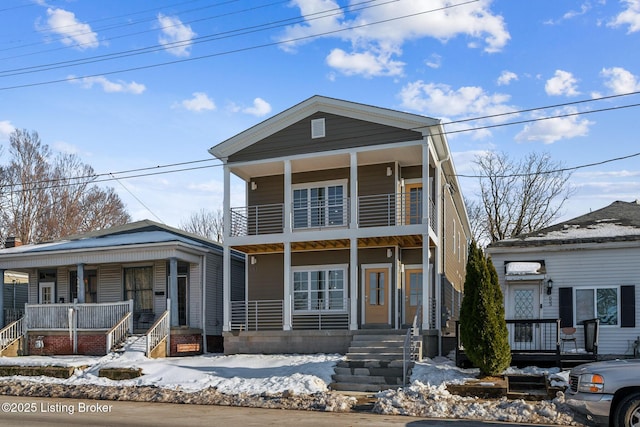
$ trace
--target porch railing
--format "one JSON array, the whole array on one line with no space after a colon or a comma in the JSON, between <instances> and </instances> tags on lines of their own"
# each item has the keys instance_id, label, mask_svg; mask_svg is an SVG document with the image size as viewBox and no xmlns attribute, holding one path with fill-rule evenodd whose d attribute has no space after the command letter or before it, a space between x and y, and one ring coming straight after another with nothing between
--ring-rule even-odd
<instances>
[{"instance_id":1,"label":"porch railing","mask_svg":"<svg viewBox=\"0 0 640 427\"><path fill-rule=\"evenodd\" d=\"M0 353L7 348L13 343L20 338L26 334L26 330L24 322L24 318L20 318L3 328L0 332Z\"/></svg>"},{"instance_id":2,"label":"porch railing","mask_svg":"<svg viewBox=\"0 0 640 427\"><path fill-rule=\"evenodd\" d=\"M126 340L127 336L133 333L133 322L132 313L128 312L120 321L109 330L106 334L106 352L109 353L115 347L121 343Z\"/></svg>"},{"instance_id":3,"label":"porch railing","mask_svg":"<svg viewBox=\"0 0 640 427\"><path fill-rule=\"evenodd\" d=\"M170 345L170 312L167 310L160 316L146 334L146 356L151 358L151 352L166 339L167 356L169 355ZM170 307L169 299L167 299L167 306Z\"/></svg>"},{"instance_id":4,"label":"porch railing","mask_svg":"<svg viewBox=\"0 0 640 427\"><path fill-rule=\"evenodd\" d=\"M422 206L421 195L410 193L394 193L388 194L361 196L357 199L358 227L386 227L415 224L420 224L422 220ZM294 202L291 207L292 216L291 225L293 230L339 227L347 227L350 223L350 205L353 201L349 198L320 200L308 202ZM240 236L282 233L285 227L284 204L280 203L230 208L231 236ZM432 230L436 231L437 222L435 201L430 197L428 205L429 213L429 224Z\"/></svg>"},{"instance_id":5,"label":"porch railing","mask_svg":"<svg viewBox=\"0 0 640 427\"><path fill-rule=\"evenodd\" d=\"M407 331L403 346L403 385L407 385L407 377L409 365L411 361L418 361L422 360L422 338L420 334L420 328L422 312L422 306L418 304L411 327Z\"/></svg>"},{"instance_id":6,"label":"porch railing","mask_svg":"<svg viewBox=\"0 0 640 427\"><path fill-rule=\"evenodd\" d=\"M110 303L76 303L54 304L25 304L25 310L26 326L28 329L61 330L68 330L73 324L75 318L75 326L79 329L110 329L127 313L132 311L133 300L120 302Z\"/></svg>"},{"instance_id":7,"label":"porch railing","mask_svg":"<svg viewBox=\"0 0 640 427\"><path fill-rule=\"evenodd\" d=\"M285 300L253 300L249 301L231 301L230 331L283 330ZM349 299L342 299L343 310L333 309L322 309L301 311L292 309L292 329L309 330L348 329L350 320L348 309L349 305ZM323 303L319 300L318 307L325 307ZM335 299L331 303L336 304Z\"/></svg>"}]
</instances>

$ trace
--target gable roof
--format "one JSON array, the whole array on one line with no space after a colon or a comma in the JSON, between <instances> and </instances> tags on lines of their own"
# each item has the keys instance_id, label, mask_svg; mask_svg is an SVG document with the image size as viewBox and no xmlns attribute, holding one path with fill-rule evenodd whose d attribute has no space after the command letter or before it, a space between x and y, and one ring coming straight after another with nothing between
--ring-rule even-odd
<instances>
[{"instance_id":1,"label":"gable roof","mask_svg":"<svg viewBox=\"0 0 640 427\"><path fill-rule=\"evenodd\" d=\"M440 121L429 117L338 99L316 95L246 130L220 143L209 149L210 154L224 161L230 156L283 129L317 112L324 112L351 118L383 124L403 129L425 132L427 128L440 125Z\"/></svg>"},{"instance_id":2,"label":"gable roof","mask_svg":"<svg viewBox=\"0 0 640 427\"><path fill-rule=\"evenodd\" d=\"M490 244L488 248L507 247L524 247L580 243L596 243L630 241L640 241L640 201L631 202L617 201L608 206L581 216L542 229L536 232L521 235L516 237L495 242Z\"/></svg>"}]
</instances>

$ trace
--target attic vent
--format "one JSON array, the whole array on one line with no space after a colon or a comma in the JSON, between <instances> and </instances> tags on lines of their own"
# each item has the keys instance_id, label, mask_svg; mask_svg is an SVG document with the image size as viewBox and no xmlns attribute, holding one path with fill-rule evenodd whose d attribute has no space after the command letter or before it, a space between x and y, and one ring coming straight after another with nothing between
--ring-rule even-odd
<instances>
[{"instance_id":1,"label":"attic vent","mask_svg":"<svg viewBox=\"0 0 640 427\"><path fill-rule=\"evenodd\" d=\"M325 120L326 119L323 118L319 119L315 119L311 120L311 137L312 139L325 137Z\"/></svg>"}]
</instances>

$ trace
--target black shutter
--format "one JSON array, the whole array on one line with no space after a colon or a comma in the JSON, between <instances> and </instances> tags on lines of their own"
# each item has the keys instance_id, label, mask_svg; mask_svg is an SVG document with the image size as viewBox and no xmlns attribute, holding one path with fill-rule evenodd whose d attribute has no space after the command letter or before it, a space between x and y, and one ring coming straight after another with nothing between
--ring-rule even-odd
<instances>
[{"instance_id":1,"label":"black shutter","mask_svg":"<svg viewBox=\"0 0 640 427\"><path fill-rule=\"evenodd\" d=\"M573 291L571 287L563 287L559 289L559 307L560 327L569 327L573 326L573 303L572 299Z\"/></svg>"},{"instance_id":2,"label":"black shutter","mask_svg":"<svg viewBox=\"0 0 640 427\"><path fill-rule=\"evenodd\" d=\"M635 293L635 285L628 285L626 286L621 286L620 290L621 306L622 310L621 315L621 327L635 327L636 325Z\"/></svg>"}]
</instances>

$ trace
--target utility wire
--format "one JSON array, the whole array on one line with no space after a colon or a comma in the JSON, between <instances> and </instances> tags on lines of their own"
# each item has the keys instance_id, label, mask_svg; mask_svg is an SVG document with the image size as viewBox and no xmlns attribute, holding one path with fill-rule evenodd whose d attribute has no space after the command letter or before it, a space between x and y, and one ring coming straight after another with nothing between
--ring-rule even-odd
<instances>
[{"instance_id":1,"label":"utility wire","mask_svg":"<svg viewBox=\"0 0 640 427\"><path fill-rule=\"evenodd\" d=\"M166 223L157 215L138 197L125 186L119 179L112 175L112 178L119 184L136 200L161 223L164 224Z\"/></svg>"}]
</instances>

